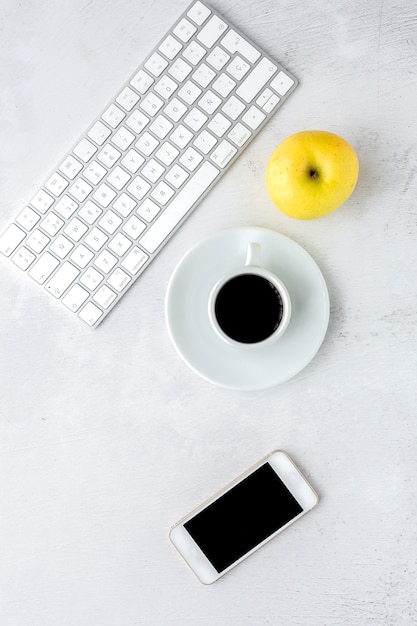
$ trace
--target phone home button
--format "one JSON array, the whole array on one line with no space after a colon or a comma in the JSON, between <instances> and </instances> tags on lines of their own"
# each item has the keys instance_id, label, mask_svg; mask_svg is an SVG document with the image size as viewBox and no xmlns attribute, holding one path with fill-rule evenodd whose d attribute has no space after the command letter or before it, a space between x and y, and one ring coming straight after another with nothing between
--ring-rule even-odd
<instances>
[{"instance_id":1,"label":"phone home button","mask_svg":"<svg viewBox=\"0 0 417 626\"><path fill-rule=\"evenodd\" d=\"M193 547L192 547L190 551L190 558L197 559L198 557L198 552L197 548Z\"/></svg>"}]
</instances>

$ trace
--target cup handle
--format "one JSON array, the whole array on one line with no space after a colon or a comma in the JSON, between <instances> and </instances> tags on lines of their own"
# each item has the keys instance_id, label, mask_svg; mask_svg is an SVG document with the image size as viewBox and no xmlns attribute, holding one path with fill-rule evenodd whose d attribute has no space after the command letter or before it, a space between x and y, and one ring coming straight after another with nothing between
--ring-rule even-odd
<instances>
[{"instance_id":1,"label":"cup handle","mask_svg":"<svg viewBox=\"0 0 417 626\"><path fill-rule=\"evenodd\" d=\"M248 244L245 266L254 266L261 267L261 248L260 243L252 242Z\"/></svg>"}]
</instances>

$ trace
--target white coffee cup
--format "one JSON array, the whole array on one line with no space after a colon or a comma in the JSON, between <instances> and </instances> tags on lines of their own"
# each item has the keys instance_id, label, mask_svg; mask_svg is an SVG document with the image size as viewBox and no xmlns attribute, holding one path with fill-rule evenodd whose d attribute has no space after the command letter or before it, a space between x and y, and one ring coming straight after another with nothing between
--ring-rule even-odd
<instances>
[{"instance_id":1,"label":"white coffee cup","mask_svg":"<svg viewBox=\"0 0 417 626\"><path fill-rule=\"evenodd\" d=\"M214 330L224 341L231 345L243 347L264 346L272 343L282 336L288 326L291 316L291 301L287 290L281 279L268 269L262 266L261 257L261 247L259 243L252 242L248 245L245 266L228 274L216 283L210 294L208 307L209 319Z\"/></svg>"}]
</instances>

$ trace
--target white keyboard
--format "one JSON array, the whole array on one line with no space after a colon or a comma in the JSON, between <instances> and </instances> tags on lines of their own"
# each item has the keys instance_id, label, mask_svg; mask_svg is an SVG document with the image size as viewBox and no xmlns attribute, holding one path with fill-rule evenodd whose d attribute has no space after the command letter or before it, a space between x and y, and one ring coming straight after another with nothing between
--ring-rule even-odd
<instances>
[{"instance_id":1,"label":"white keyboard","mask_svg":"<svg viewBox=\"0 0 417 626\"><path fill-rule=\"evenodd\" d=\"M55 300L91 327L97 326L121 298L212 186L216 183L296 86L297 80L213 9L197 0L188 8L111 102L67 154L30 201L0 236L0 252Z\"/></svg>"}]
</instances>

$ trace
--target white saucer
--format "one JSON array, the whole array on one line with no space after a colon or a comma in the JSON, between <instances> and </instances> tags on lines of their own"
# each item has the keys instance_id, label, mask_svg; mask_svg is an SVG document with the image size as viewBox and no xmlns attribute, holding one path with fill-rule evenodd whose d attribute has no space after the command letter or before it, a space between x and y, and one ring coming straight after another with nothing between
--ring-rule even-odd
<instances>
[{"instance_id":1,"label":"white saucer","mask_svg":"<svg viewBox=\"0 0 417 626\"><path fill-rule=\"evenodd\" d=\"M318 351L326 333L329 317L329 299L326 284L318 266L304 249L290 239L274 231L262 228L249 228L226 229L204 240L187 252L174 271L168 286L165 309L168 332L175 347L181 357L194 371L207 380L223 387L241 390L256 390L268 388L290 379L307 365ZM229 272L242 267L245 263L247 247L250 242L261 243L262 264L280 277L288 289L293 307L291 321L284 335L273 344L250 348L230 346L218 336L211 326L208 315L208 301L211 290L217 281Z\"/></svg>"}]
</instances>

